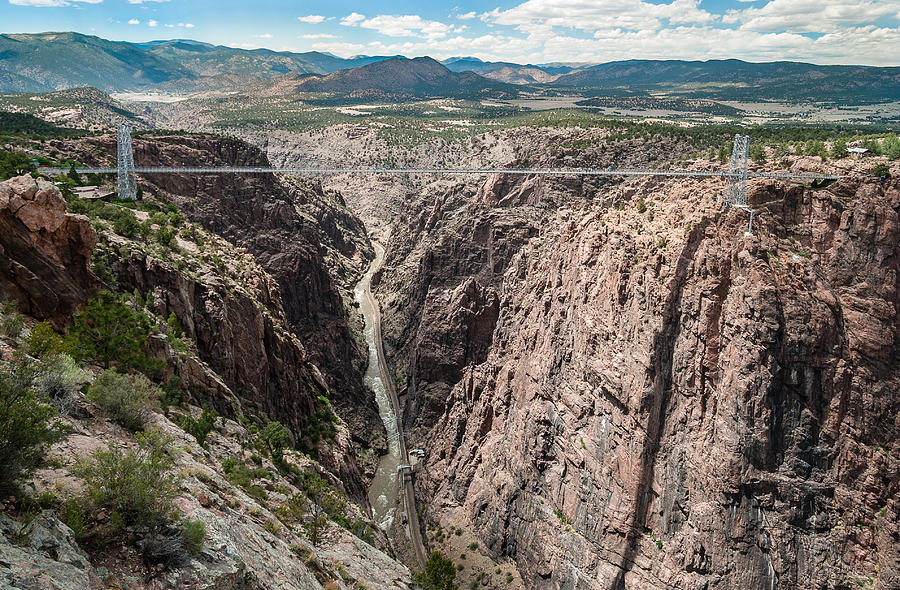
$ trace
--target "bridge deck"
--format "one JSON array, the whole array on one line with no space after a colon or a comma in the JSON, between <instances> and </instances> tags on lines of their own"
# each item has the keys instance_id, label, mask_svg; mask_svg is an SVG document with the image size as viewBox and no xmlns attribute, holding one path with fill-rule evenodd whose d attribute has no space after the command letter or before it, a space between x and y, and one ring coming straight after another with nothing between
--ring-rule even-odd
<instances>
[{"instance_id":1,"label":"bridge deck","mask_svg":"<svg viewBox=\"0 0 900 590\"><path fill-rule=\"evenodd\" d=\"M498 174L560 176L652 176L675 177L717 177L728 178L736 175L725 171L621 169L591 169L489 168L458 169L454 168L305 168L242 167L134 167L133 172L139 174L276 174L301 175L374 174L390 174L481 175ZM785 172L765 173L761 172L747 172L747 178L797 179L810 180L838 180L843 175L813 174L800 174ZM74 167L79 174L114 174L119 172L118 168L110 167ZM67 173L70 168L50 167L38 167L38 173L50 175Z\"/></svg>"}]
</instances>

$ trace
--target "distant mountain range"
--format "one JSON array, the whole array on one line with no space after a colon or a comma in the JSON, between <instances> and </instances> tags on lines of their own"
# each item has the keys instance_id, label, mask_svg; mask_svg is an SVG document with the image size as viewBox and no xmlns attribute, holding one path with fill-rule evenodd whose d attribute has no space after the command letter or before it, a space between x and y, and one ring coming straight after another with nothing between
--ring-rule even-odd
<instances>
[{"instance_id":1,"label":"distant mountain range","mask_svg":"<svg viewBox=\"0 0 900 590\"><path fill-rule=\"evenodd\" d=\"M688 61L670 60L631 60L588 66L577 64L519 64L508 62L487 62L471 57L457 57L438 62L430 58L407 59L400 56L358 56L346 59L322 52L291 53L265 49L245 50L188 40L169 40L144 43L117 42L72 32L0 35L0 92L45 92L88 85L108 92L137 91L189 92L274 84L273 88L315 92L350 93L380 92L396 95L425 96L513 96L522 91L553 93L575 93L589 97L628 92L663 92L689 98L761 100L872 102L900 100L900 67L823 66L794 62L750 63L737 60Z\"/></svg>"},{"instance_id":2,"label":"distant mountain range","mask_svg":"<svg viewBox=\"0 0 900 590\"><path fill-rule=\"evenodd\" d=\"M69 32L33 34L0 34L0 92L46 92L75 87L90 86L109 92L149 89L176 91L190 91L229 87L266 81L288 73L323 74L364 65L393 57L363 56L345 59L318 52L297 53L272 51L267 49L244 50L189 40L173 40L136 43L109 41L98 37Z\"/></svg>"},{"instance_id":3,"label":"distant mountain range","mask_svg":"<svg viewBox=\"0 0 900 590\"><path fill-rule=\"evenodd\" d=\"M733 59L702 61L658 60L635 60L602 64L565 73L554 80L553 87L580 89L588 91L626 87L635 90L675 90L683 96L744 100L767 99L798 100L900 100L900 67L838 66L824 66L795 62L751 63Z\"/></svg>"},{"instance_id":4,"label":"distant mountain range","mask_svg":"<svg viewBox=\"0 0 900 590\"><path fill-rule=\"evenodd\" d=\"M396 57L347 70L340 70L324 76L311 76L303 79L296 85L295 90L306 92L348 93L364 91L373 91L391 95L469 97L513 98L518 95L520 88L511 84L488 79L471 71L455 72L432 58L422 57L411 59Z\"/></svg>"}]
</instances>

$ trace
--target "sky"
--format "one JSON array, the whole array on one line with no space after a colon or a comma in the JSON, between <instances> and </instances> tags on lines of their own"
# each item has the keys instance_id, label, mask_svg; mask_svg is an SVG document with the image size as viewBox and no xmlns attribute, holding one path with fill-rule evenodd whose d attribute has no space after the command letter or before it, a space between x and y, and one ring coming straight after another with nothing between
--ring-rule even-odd
<instances>
[{"instance_id":1,"label":"sky","mask_svg":"<svg viewBox=\"0 0 900 590\"><path fill-rule=\"evenodd\" d=\"M900 65L900 0L543 0L369 1L321 0L0 0L0 33L75 31L114 40L135 41L186 38L243 48L263 47L281 51L323 51L346 57L357 55L427 55L440 59L458 56L474 56L484 60L539 64L560 62L597 63L626 59L712 59L735 58L758 62L784 60L831 64Z\"/></svg>"}]
</instances>

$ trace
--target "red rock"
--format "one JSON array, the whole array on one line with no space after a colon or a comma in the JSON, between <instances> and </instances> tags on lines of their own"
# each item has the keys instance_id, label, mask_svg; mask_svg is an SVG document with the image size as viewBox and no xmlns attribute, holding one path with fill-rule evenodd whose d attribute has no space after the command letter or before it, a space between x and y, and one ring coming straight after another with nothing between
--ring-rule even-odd
<instances>
[{"instance_id":1,"label":"red rock","mask_svg":"<svg viewBox=\"0 0 900 590\"><path fill-rule=\"evenodd\" d=\"M58 329L64 324L75 308L97 292L101 284L91 272L89 262L97 236L86 217L66 214L66 204L57 187L43 180L21 175L0 184L0 294L19 300L21 311L39 318L51 320Z\"/></svg>"}]
</instances>

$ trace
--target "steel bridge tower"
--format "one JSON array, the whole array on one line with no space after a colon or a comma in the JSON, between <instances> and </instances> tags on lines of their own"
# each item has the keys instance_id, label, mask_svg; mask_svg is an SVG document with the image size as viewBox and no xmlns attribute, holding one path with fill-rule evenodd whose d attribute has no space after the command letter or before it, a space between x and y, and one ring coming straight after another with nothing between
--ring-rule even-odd
<instances>
[{"instance_id":1,"label":"steel bridge tower","mask_svg":"<svg viewBox=\"0 0 900 590\"><path fill-rule=\"evenodd\" d=\"M726 204L741 208L747 208L747 189L749 142L749 136L737 134L735 136L729 174L727 178L726 192L725 196Z\"/></svg>"},{"instance_id":2,"label":"steel bridge tower","mask_svg":"<svg viewBox=\"0 0 900 590\"><path fill-rule=\"evenodd\" d=\"M119 199L126 200L136 200L137 196L137 184L134 167L133 153L131 135L131 128L129 124L123 122L118 126L117 141L117 190Z\"/></svg>"}]
</instances>

